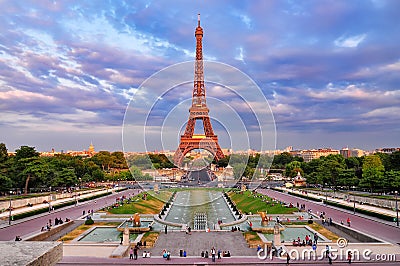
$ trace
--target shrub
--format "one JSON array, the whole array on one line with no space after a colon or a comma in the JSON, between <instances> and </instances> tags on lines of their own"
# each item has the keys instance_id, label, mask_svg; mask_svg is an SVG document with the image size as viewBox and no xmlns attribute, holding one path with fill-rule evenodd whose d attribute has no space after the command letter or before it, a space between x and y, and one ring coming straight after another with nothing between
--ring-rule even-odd
<instances>
[{"instance_id":1,"label":"shrub","mask_svg":"<svg viewBox=\"0 0 400 266\"><path fill-rule=\"evenodd\" d=\"M85 220L85 225L90 225L94 224L94 222L92 218L90 216L89 218Z\"/></svg>"}]
</instances>

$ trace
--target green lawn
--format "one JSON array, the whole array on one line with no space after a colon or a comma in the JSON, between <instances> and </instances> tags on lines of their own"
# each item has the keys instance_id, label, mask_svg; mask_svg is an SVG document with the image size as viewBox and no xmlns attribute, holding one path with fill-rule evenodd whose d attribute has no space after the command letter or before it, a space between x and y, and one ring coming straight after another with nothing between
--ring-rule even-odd
<instances>
[{"instance_id":1,"label":"green lawn","mask_svg":"<svg viewBox=\"0 0 400 266\"><path fill-rule=\"evenodd\" d=\"M133 198L133 201L130 203L124 203L124 205L114 208L109 209L108 212L115 214L132 214L136 213L145 214L155 214L159 213L162 209L166 201L171 197L172 193L171 191L161 191L158 195L153 192L149 192L146 200L142 199L143 192Z\"/></svg>"},{"instance_id":2,"label":"green lawn","mask_svg":"<svg viewBox=\"0 0 400 266\"><path fill-rule=\"evenodd\" d=\"M237 209L239 209L242 213L249 214L257 214L258 212L267 211L268 214L288 214L298 210L296 208L289 208L279 203L275 202L270 198L264 195L257 193L254 196L250 191L246 191L242 193L238 192L232 192L234 191L228 193L228 195L231 199L236 205Z\"/></svg>"}]
</instances>

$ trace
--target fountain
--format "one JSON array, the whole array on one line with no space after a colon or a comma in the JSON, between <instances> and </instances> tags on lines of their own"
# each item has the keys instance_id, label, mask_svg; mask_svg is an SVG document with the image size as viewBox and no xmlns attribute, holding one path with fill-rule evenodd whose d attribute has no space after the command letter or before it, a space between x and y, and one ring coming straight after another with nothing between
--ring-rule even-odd
<instances>
[{"instance_id":1,"label":"fountain","mask_svg":"<svg viewBox=\"0 0 400 266\"><path fill-rule=\"evenodd\" d=\"M140 225L140 215L139 213L135 213L133 217L133 226L139 227Z\"/></svg>"},{"instance_id":2,"label":"fountain","mask_svg":"<svg viewBox=\"0 0 400 266\"><path fill-rule=\"evenodd\" d=\"M207 228L207 214L205 213L196 213L194 219L194 230L206 230Z\"/></svg>"},{"instance_id":3,"label":"fountain","mask_svg":"<svg viewBox=\"0 0 400 266\"><path fill-rule=\"evenodd\" d=\"M217 191L209 191L201 189L194 189L192 190L178 191L173 204L163 219L156 215L154 218L158 223L166 224L180 228L185 228L188 226L196 230L204 230L208 228L218 228L235 222L236 220L235 216L231 211L221 192Z\"/></svg>"},{"instance_id":4,"label":"fountain","mask_svg":"<svg viewBox=\"0 0 400 266\"><path fill-rule=\"evenodd\" d=\"M268 224L268 220L267 213L265 212L260 212L261 221L261 225L263 226L267 226Z\"/></svg>"}]
</instances>

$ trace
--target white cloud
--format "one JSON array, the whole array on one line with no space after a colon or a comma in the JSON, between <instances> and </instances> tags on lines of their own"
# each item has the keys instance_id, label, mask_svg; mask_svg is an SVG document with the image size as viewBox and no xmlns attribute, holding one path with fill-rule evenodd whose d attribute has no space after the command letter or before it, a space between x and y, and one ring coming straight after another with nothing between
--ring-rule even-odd
<instances>
[{"instance_id":1,"label":"white cloud","mask_svg":"<svg viewBox=\"0 0 400 266\"><path fill-rule=\"evenodd\" d=\"M3 92L0 92L0 99L3 100L16 100L20 101L31 102L36 100L55 101L54 97L32 92L24 91L12 89L12 90L7 91Z\"/></svg>"},{"instance_id":2,"label":"white cloud","mask_svg":"<svg viewBox=\"0 0 400 266\"><path fill-rule=\"evenodd\" d=\"M244 60L244 58L243 47L239 47L238 49L237 47L238 53L235 58L235 59L243 62Z\"/></svg>"},{"instance_id":3,"label":"white cloud","mask_svg":"<svg viewBox=\"0 0 400 266\"><path fill-rule=\"evenodd\" d=\"M367 36L367 34L362 34L353 36L348 37L344 36L343 35L334 41L334 44L339 47L352 48L357 47Z\"/></svg>"},{"instance_id":4,"label":"white cloud","mask_svg":"<svg viewBox=\"0 0 400 266\"><path fill-rule=\"evenodd\" d=\"M388 107L375 109L362 115L362 116L367 118L380 117L386 117L384 118L393 117L399 117L400 111L400 107L399 107L391 106L393 107Z\"/></svg>"}]
</instances>

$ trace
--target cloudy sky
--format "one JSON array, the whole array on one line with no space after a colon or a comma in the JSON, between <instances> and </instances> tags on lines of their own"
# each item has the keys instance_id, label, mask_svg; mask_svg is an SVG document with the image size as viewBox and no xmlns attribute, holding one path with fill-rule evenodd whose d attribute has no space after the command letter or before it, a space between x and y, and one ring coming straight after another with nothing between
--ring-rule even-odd
<instances>
[{"instance_id":1,"label":"cloudy sky","mask_svg":"<svg viewBox=\"0 0 400 266\"><path fill-rule=\"evenodd\" d=\"M39 150L83 150L92 142L97 150L122 150L121 135L125 111L131 99L138 95L138 89L145 80L158 71L174 64L194 59L195 45L194 32L197 22L197 13L201 13L201 24L204 29L203 47L205 59L231 65L249 76L261 89L272 110L276 125L277 149L291 145L295 148L344 147L367 149L400 146L400 0L333 0L297 1L291 0L261 1L118 1L74 0L56 1L0 0L0 140L12 151L22 145L34 146ZM210 115L218 108L210 105ZM220 138L226 135L216 127ZM217 86L211 86L210 90L216 92ZM188 68L190 76L194 70ZM191 86L187 86L190 95Z\"/></svg>"}]
</instances>

